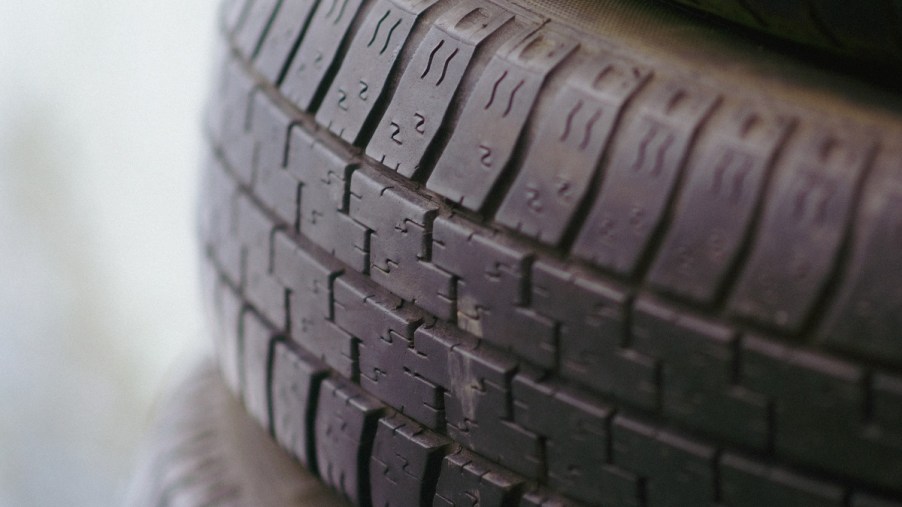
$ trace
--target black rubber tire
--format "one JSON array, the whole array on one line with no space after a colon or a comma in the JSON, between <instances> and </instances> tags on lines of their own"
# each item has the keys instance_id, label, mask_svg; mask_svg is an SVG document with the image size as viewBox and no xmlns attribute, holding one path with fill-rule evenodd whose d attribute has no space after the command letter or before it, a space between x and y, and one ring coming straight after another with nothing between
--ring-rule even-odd
<instances>
[{"instance_id":1,"label":"black rubber tire","mask_svg":"<svg viewBox=\"0 0 902 507\"><path fill-rule=\"evenodd\" d=\"M343 501L315 477L292 461L247 414L225 386L213 361L209 359L196 364L180 382L171 386L158 407L130 486L125 504L132 507L197 507L201 506L310 507L347 507L347 503Z\"/></svg>"},{"instance_id":2,"label":"black rubber tire","mask_svg":"<svg viewBox=\"0 0 902 507\"><path fill-rule=\"evenodd\" d=\"M869 67L879 69L891 68L898 69L902 64L902 0L864 0L851 2L846 0L666 0L758 31L820 49L831 54L857 60Z\"/></svg>"},{"instance_id":3,"label":"black rubber tire","mask_svg":"<svg viewBox=\"0 0 902 507\"><path fill-rule=\"evenodd\" d=\"M896 252L902 243L902 98L894 93L756 48L713 27L647 2L360 0L240 0L224 4L220 69L208 116L211 149L205 166L201 218L206 296L224 374L252 414L294 455L357 505L531 505L891 505L902 498L902 261Z\"/></svg>"}]
</instances>

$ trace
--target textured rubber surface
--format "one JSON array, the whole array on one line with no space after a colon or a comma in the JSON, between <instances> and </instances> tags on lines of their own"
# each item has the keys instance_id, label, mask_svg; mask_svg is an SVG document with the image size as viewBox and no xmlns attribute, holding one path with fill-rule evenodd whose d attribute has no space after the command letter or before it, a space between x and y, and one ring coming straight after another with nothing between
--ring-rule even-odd
<instances>
[{"instance_id":1,"label":"textured rubber surface","mask_svg":"<svg viewBox=\"0 0 902 507\"><path fill-rule=\"evenodd\" d=\"M288 458L246 413L224 384L213 361L209 359L196 365L180 383L173 385L157 409L139 466L133 478L126 504L130 506L168 506L191 507L207 506L304 507L345 507L349 506L313 476Z\"/></svg>"},{"instance_id":2,"label":"textured rubber surface","mask_svg":"<svg viewBox=\"0 0 902 507\"><path fill-rule=\"evenodd\" d=\"M902 0L866 0L851 2L844 0L666 0L694 9L773 35L823 49L833 53L865 60L871 65L889 64L897 69L902 63Z\"/></svg>"},{"instance_id":3,"label":"textured rubber surface","mask_svg":"<svg viewBox=\"0 0 902 507\"><path fill-rule=\"evenodd\" d=\"M902 266L895 252L902 241L902 126L899 97L750 47L648 2L565 3L389 0L249 0L223 9L224 45L208 121L211 146L204 173L201 218L206 296L225 378L284 447L347 498L361 505L758 505L891 505L902 497L902 290ZM255 43L241 43L260 17L270 20ZM288 54L277 73L273 58L252 46Z\"/></svg>"}]
</instances>

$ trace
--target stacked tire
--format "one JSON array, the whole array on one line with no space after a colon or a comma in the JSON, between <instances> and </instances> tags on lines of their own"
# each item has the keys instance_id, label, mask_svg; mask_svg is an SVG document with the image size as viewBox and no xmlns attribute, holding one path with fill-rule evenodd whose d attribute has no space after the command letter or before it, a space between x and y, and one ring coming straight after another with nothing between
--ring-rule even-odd
<instances>
[{"instance_id":1,"label":"stacked tire","mask_svg":"<svg viewBox=\"0 0 902 507\"><path fill-rule=\"evenodd\" d=\"M218 71L207 118L209 149L203 171L200 223L206 300L223 378L251 414L289 454L353 504L366 506L759 505L890 506L902 499L902 198L902 101L897 89L853 73L832 69L770 41L764 50L755 39L658 3L634 1L453 0L234 0L223 3ZM892 60L868 49L899 35L895 14L884 16L849 54ZM758 6L769 20L781 11Z\"/></svg>"}]
</instances>

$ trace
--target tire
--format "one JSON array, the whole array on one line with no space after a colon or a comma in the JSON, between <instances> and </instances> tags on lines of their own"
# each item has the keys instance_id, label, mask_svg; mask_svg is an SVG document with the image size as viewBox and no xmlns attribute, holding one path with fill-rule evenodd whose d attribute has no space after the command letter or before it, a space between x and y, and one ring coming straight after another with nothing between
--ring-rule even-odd
<instances>
[{"instance_id":1,"label":"tire","mask_svg":"<svg viewBox=\"0 0 902 507\"><path fill-rule=\"evenodd\" d=\"M767 0L668 0L673 3L747 27L751 29L820 49L828 53L856 60L871 68L900 68L902 64L902 0L885 0L849 2L841 0L807 0L801 1Z\"/></svg>"},{"instance_id":2,"label":"tire","mask_svg":"<svg viewBox=\"0 0 902 507\"><path fill-rule=\"evenodd\" d=\"M131 483L126 504L133 507L168 506L190 507L199 506L312 507L348 507L345 503L313 476L293 462L246 413L224 384L213 361L207 359L193 366L181 382L172 386L157 410L136 472Z\"/></svg>"},{"instance_id":3,"label":"tire","mask_svg":"<svg viewBox=\"0 0 902 507\"><path fill-rule=\"evenodd\" d=\"M768 52L679 13L644 2L337 0L252 0L224 4L219 71L208 114L210 149L205 163L200 221L206 299L223 374L250 412L292 455L356 505L597 505L892 505L902 499L902 266L896 251L902 240L902 102L897 94Z\"/></svg>"}]
</instances>

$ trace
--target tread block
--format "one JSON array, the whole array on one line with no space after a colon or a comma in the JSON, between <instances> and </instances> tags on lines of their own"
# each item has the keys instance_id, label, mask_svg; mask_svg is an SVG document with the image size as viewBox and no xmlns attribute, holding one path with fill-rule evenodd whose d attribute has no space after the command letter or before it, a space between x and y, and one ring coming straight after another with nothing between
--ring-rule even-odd
<instances>
[{"instance_id":1,"label":"tread block","mask_svg":"<svg viewBox=\"0 0 902 507\"><path fill-rule=\"evenodd\" d=\"M297 50L280 86L282 93L301 110L308 110L313 104L330 68L335 64L339 49L349 30L363 2L362 0L325 0L319 2L309 24L307 31Z\"/></svg>"},{"instance_id":2,"label":"tread block","mask_svg":"<svg viewBox=\"0 0 902 507\"><path fill-rule=\"evenodd\" d=\"M622 108L651 75L649 69L604 55L580 67L558 91L554 104L544 117L538 135L532 144L511 188L495 216L496 221L547 244L556 245L560 242L574 214L589 189L600 159L607 148L610 137L619 120Z\"/></svg>"},{"instance_id":3,"label":"tread block","mask_svg":"<svg viewBox=\"0 0 902 507\"><path fill-rule=\"evenodd\" d=\"M365 395L358 387L339 379L327 378L321 383L315 424L315 447L319 474L322 480L331 486L356 505L369 505L369 471L370 453L375 436L377 422L383 410L382 405L375 400Z\"/></svg>"},{"instance_id":4,"label":"tread block","mask_svg":"<svg viewBox=\"0 0 902 507\"><path fill-rule=\"evenodd\" d=\"M270 392L272 423L272 431L277 441L307 468L315 469L315 458L312 445L313 428L312 424L316 410L316 402L321 381L326 375L328 370L322 364L293 345L283 342L276 342L274 346Z\"/></svg>"},{"instance_id":5,"label":"tread block","mask_svg":"<svg viewBox=\"0 0 902 507\"><path fill-rule=\"evenodd\" d=\"M429 147L439 130L453 98L477 48L492 34L513 19L513 15L497 6L474 0L465 0L441 16L418 47L403 73L396 89L404 92L395 94L367 146L366 154L409 178L417 173Z\"/></svg>"},{"instance_id":6,"label":"tread block","mask_svg":"<svg viewBox=\"0 0 902 507\"><path fill-rule=\"evenodd\" d=\"M271 83L278 84L298 43L309 18L312 14L318 0L281 0L279 7L272 20L270 27L261 43L253 63L255 69L259 72Z\"/></svg>"},{"instance_id":7,"label":"tread block","mask_svg":"<svg viewBox=\"0 0 902 507\"><path fill-rule=\"evenodd\" d=\"M275 227L272 221L253 203L243 195L238 198L238 232L243 248L243 278L244 294L248 301L275 327L284 330L287 326L287 317L285 301L285 289L271 273L273 236Z\"/></svg>"},{"instance_id":8,"label":"tread block","mask_svg":"<svg viewBox=\"0 0 902 507\"><path fill-rule=\"evenodd\" d=\"M254 55L259 44L265 36L271 20L279 6L280 0L253 0L248 7L244 16L242 23L233 36L234 40L234 46L241 55L246 59L251 59Z\"/></svg>"},{"instance_id":9,"label":"tread block","mask_svg":"<svg viewBox=\"0 0 902 507\"><path fill-rule=\"evenodd\" d=\"M437 213L437 207L414 193L394 186L389 180L366 167L355 172L352 178L350 194L350 217L370 229L370 276L375 282L401 297L443 319L452 319L455 309L454 303L455 299L453 277L430 262L432 223Z\"/></svg>"},{"instance_id":10,"label":"tread block","mask_svg":"<svg viewBox=\"0 0 902 507\"><path fill-rule=\"evenodd\" d=\"M673 309L651 297L641 296L634 305L631 344L633 348L663 361L666 368L675 369L681 374L680 381L700 386L711 385L724 385L733 382L735 356L733 348L737 336L734 330L724 325Z\"/></svg>"},{"instance_id":11,"label":"tread block","mask_svg":"<svg viewBox=\"0 0 902 507\"><path fill-rule=\"evenodd\" d=\"M902 362L902 347L899 343L899 331L902 327L902 315L898 310L902 305L902 266L897 255L898 245L902 243L902 223L898 214L902 206L902 174L899 154L888 151L880 157L867 185L854 229L856 239L852 244L850 258L846 264L845 279L821 331L823 343L834 348L864 355L878 360L897 363Z\"/></svg>"},{"instance_id":12,"label":"tread block","mask_svg":"<svg viewBox=\"0 0 902 507\"><path fill-rule=\"evenodd\" d=\"M473 210L481 209L493 187L508 164L545 81L554 68L575 50L578 45L572 39L545 28L537 30L531 26L524 28L522 33L511 40L494 55L467 99L460 119L452 134L449 142L428 181L427 187L466 208Z\"/></svg>"},{"instance_id":13,"label":"tread block","mask_svg":"<svg viewBox=\"0 0 902 507\"><path fill-rule=\"evenodd\" d=\"M430 504L434 496L442 460L449 441L444 437L424 430L412 421L402 416L395 416L380 419L373 447L370 469L370 481L373 505L381 507L404 507L420 505L425 506Z\"/></svg>"},{"instance_id":14,"label":"tread block","mask_svg":"<svg viewBox=\"0 0 902 507\"><path fill-rule=\"evenodd\" d=\"M511 350L542 367L553 367L557 361L557 350L552 323L525 306L528 268L531 258L526 252L500 244L490 237L480 234L457 221L440 217L433 224L433 262L440 268L457 276L457 321L460 328L497 346Z\"/></svg>"},{"instance_id":15,"label":"tread block","mask_svg":"<svg viewBox=\"0 0 902 507\"><path fill-rule=\"evenodd\" d=\"M743 385L775 399L777 416L794 412L805 414L810 418L809 422L817 426L823 423L822 416L829 413L831 421L841 420L852 425L861 420L865 412L865 373L857 366L812 351L793 348L778 342L754 336L745 336L742 345L741 381ZM809 431L817 430L813 426Z\"/></svg>"},{"instance_id":16,"label":"tread block","mask_svg":"<svg viewBox=\"0 0 902 507\"><path fill-rule=\"evenodd\" d=\"M810 351L798 349L756 337L747 337L744 341L742 375L743 385L774 398L774 443L777 455L805 463L811 463L831 472L851 476L898 492L902 486L898 479L902 474L902 440L898 434L898 420L888 430L877 425L865 425L866 392L868 388L864 371L858 366Z\"/></svg>"},{"instance_id":17,"label":"tread block","mask_svg":"<svg viewBox=\"0 0 902 507\"><path fill-rule=\"evenodd\" d=\"M720 100L716 93L697 84L689 85L673 81L662 83L651 83L637 104L638 112L625 126L622 135L612 149L610 162L603 177L602 186L574 244L572 254L627 277L633 275L654 234L660 225L697 132Z\"/></svg>"},{"instance_id":18,"label":"tread block","mask_svg":"<svg viewBox=\"0 0 902 507\"><path fill-rule=\"evenodd\" d=\"M437 2L437 0L380 0L372 9L356 34L345 58L316 116L317 122L351 144L358 144L362 129L369 119L377 102L382 97L390 75L411 32L421 14Z\"/></svg>"},{"instance_id":19,"label":"tread block","mask_svg":"<svg viewBox=\"0 0 902 507\"><path fill-rule=\"evenodd\" d=\"M532 375L521 373L514 377L512 385L514 420L525 428L541 436L545 443L546 472L549 486L579 500L591 502L603 496L603 482L598 480L604 473L603 467L610 461L608 449L610 438L608 427L614 410L606 404L575 391L539 381Z\"/></svg>"},{"instance_id":20,"label":"tread block","mask_svg":"<svg viewBox=\"0 0 902 507\"><path fill-rule=\"evenodd\" d=\"M838 506L845 505L844 498L845 492L837 486L801 476L781 468L774 468L759 462L733 454L727 453L720 459L720 470L721 490L725 503L739 507L765 505L777 507Z\"/></svg>"},{"instance_id":21,"label":"tread block","mask_svg":"<svg viewBox=\"0 0 902 507\"><path fill-rule=\"evenodd\" d=\"M633 324L631 344L637 350L661 361L661 409L666 416L711 434L760 449L766 448L769 442L769 407L767 398L735 384L734 374L738 360L735 353L736 336L732 329L696 316L678 312L650 297L642 297L634 305Z\"/></svg>"},{"instance_id":22,"label":"tread block","mask_svg":"<svg viewBox=\"0 0 902 507\"><path fill-rule=\"evenodd\" d=\"M229 60L225 65L223 75L220 79L221 85L210 104L211 115L212 135L223 153L224 159L237 178L239 183L247 185L251 183L255 139L248 133L252 98L257 92L256 85L251 76L245 73L236 60Z\"/></svg>"},{"instance_id":23,"label":"tread block","mask_svg":"<svg viewBox=\"0 0 902 507\"><path fill-rule=\"evenodd\" d=\"M268 395L269 391L269 371L271 346L275 335L273 330L258 316L253 311L245 311L242 316L242 330L243 340L242 347L243 391L243 401L249 413L265 428L270 428L270 419Z\"/></svg>"},{"instance_id":24,"label":"tread block","mask_svg":"<svg viewBox=\"0 0 902 507\"><path fill-rule=\"evenodd\" d=\"M627 295L624 290L614 285L591 279L572 267L559 265L539 260L532 266L532 308L539 314L555 321L557 330L561 373L563 377L575 380L602 392L627 400L632 404L653 410L657 407L657 366L651 358L623 347L626 336L626 314Z\"/></svg>"},{"instance_id":25,"label":"tread block","mask_svg":"<svg viewBox=\"0 0 902 507\"><path fill-rule=\"evenodd\" d=\"M356 270L366 272L368 265L368 233L366 228L357 223L346 214L351 176L356 167L348 162L350 156L314 141L313 137L299 127L291 129L287 169L302 183L299 220L300 232L319 246Z\"/></svg>"},{"instance_id":26,"label":"tread block","mask_svg":"<svg viewBox=\"0 0 902 507\"><path fill-rule=\"evenodd\" d=\"M902 421L902 378L883 374L877 374L873 377L871 389L872 414L874 422L888 428L898 428L899 421Z\"/></svg>"},{"instance_id":27,"label":"tread block","mask_svg":"<svg viewBox=\"0 0 902 507\"><path fill-rule=\"evenodd\" d=\"M872 143L863 139L846 137L847 130L819 127L806 134L803 147L794 151L796 155L779 169L763 213L757 237L728 303L731 313L795 332L804 324L827 282L839 251L852 210L857 184L869 160Z\"/></svg>"},{"instance_id":28,"label":"tread block","mask_svg":"<svg viewBox=\"0 0 902 507\"><path fill-rule=\"evenodd\" d=\"M235 240L235 202L237 198L237 186L225 170L220 160L211 153L205 162L201 185L205 193L199 212L199 237L214 262L236 286L241 282L241 255L239 242Z\"/></svg>"},{"instance_id":29,"label":"tread block","mask_svg":"<svg viewBox=\"0 0 902 507\"><path fill-rule=\"evenodd\" d=\"M581 505L571 500L561 497L540 489L534 489L524 494L520 500L519 507L578 507Z\"/></svg>"},{"instance_id":30,"label":"tread block","mask_svg":"<svg viewBox=\"0 0 902 507\"><path fill-rule=\"evenodd\" d=\"M220 16L222 31L225 34L231 34L237 28L241 21L246 7L251 0L226 0L220 4Z\"/></svg>"},{"instance_id":31,"label":"tread block","mask_svg":"<svg viewBox=\"0 0 902 507\"><path fill-rule=\"evenodd\" d=\"M898 502L877 497L863 493L858 493L852 495L849 505L852 507L902 507L902 502Z\"/></svg>"},{"instance_id":32,"label":"tread block","mask_svg":"<svg viewBox=\"0 0 902 507\"><path fill-rule=\"evenodd\" d=\"M716 130L700 142L699 157L691 162L673 215L675 220L669 227L647 278L651 283L672 293L706 303L711 303L721 289L747 235L770 168L789 131L792 122L781 116L745 105L732 109L719 123Z\"/></svg>"},{"instance_id":33,"label":"tread block","mask_svg":"<svg viewBox=\"0 0 902 507\"><path fill-rule=\"evenodd\" d=\"M420 327L414 335L414 348L408 351L405 367L412 373L443 389L447 432L454 440L490 459L530 478L538 478L542 465L540 442L536 435L513 422L513 415L509 407L511 378L517 366L509 356L487 348L471 337L461 337L459 331L447 325L437 324L430 327Z\"/></svg>"},{"instance_id":34,"label":"tread block","mask_svg":"<svg viewBox=\"0 0 902 507\"><path fill-rule=\"evenodd\" d=\"M523 483L522 479L507 471L464 450L460 450L447 456L443 460L433 507L453 507L471 505L477 505L481 507L502 507L513 504L519 495L519 491Z\"/></svg>"},{"instance_id":35,"label":"tread block","mask_svg":"<svg viewBox=\"0 0 902 507\"><path fill-rule=\"evenodd\" d=\"M347 378L353 378L356 371L356 351L353 338L332 322L333 314L332 303L334 279L340 274L341 269L333 263L323 263L298 247L284 233L277 233L274 242L274 271L276 278L290 290L289 300L290 332L291 338L303 348Z\"/></svg>"},{"instance_id":36,"label":"tread block","mask_svg":"<svg viewBox=\"0 0 902 507\"><path fill-rule=\"evenodd\" d=\"M383 294L374 287L363 287L352 285L345 279L338 279L335 284L334 295L335 323L357 340L357 348L361 387L400 412L432 428L438 427L443 419L441 395L435 386L417 379L403 368L403 360L408 348L412 346L414 332L422 321L422 316L394 296Z\"/></svg>"},{"instance_id":37,"label":"tread block","mask_svg":"<svg viewBox=\"0 0 902 507\"><path fill-rule=\"evenodd\" d=\"M220 291L221 300L220 307L220 316L216 325L214 340L214 345L219 359L218 363L224 380L232 392L237 395L241 394L242 376L242 366L240 362L240 350L242 341L241 328L243 324L242 319L244 304L240 296L225 284L220 284Z\"/></svg>"},{"instance_id":38,"label":"tread block","mask_svg":"<svg viewBox=\"0 0 902 507\"><path fill-rule=\"evenodd\" d=\"M644 478L648 505L671 505L676 506L709 504L715 500L715 449L704 444L686 439L680 436L644 423L619 413L613 420L611 432L613 436L612 446L614 462L617 466L633 472Z\"/></svg>"},{"instance_id":39,"label":"tread block","mask_svg":"<svg viewBox=\"0 0 902 507\"><path fill-rule=\"evenodd\" d=\"M637 507L646 505L644 480L637 475L612 465L604 465L602 469L602 474L598 479L601 483L602 496L600 498L602 505L607 505L629 507Z\"/></svg>"},{"instance_id":40,"label":"tread block","mask_svg":"<svg viewBox=\"0 0 902 507\"><path fill-rule=\"evenodd\" d=\"M285 169L289 130L293 122L292 118L287 114L266 93L257 93L254 98L251 120L251 129L256 140L254 160L254 193L261 198L268 209L278 215L282 222L293 227L296 225L298 210L298 195L301 183Z\"/></svg>"}]
</instances>

